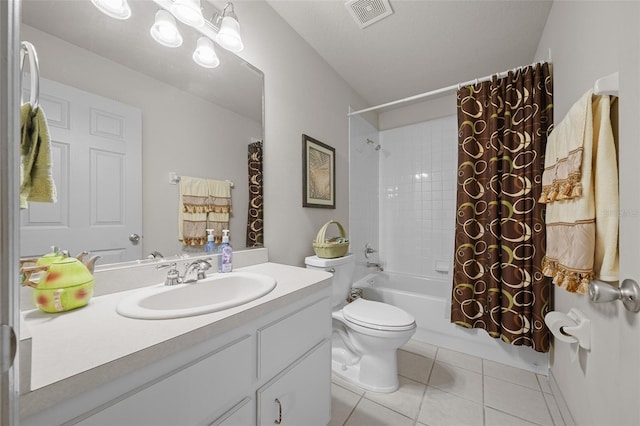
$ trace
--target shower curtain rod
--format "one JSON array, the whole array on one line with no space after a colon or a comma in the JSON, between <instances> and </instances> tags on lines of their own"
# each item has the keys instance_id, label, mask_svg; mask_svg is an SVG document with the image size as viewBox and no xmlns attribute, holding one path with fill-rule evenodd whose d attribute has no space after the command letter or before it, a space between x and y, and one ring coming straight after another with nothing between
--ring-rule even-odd
<instances>
[{"instance_id":1,"label":"shower curtain rod","mask_svg":"<svg viewBox=\"0 0 640 426\"><path fill-rule=\"evenodd\" d=\"M523 66L514 68L498 73L456 84L405 98L356 111L348 113L349 117L363 113L399 104L448 92L466 85L475 84L482 82L489 81L495 74L500 78L505 77L509 72L524 68ZM550 52L549 53L549 58L546 62L551 63ZM546 61L542 61L538 62L534 62L532 65L539 63L543 63Z\"/></svg>"}]
</instances>

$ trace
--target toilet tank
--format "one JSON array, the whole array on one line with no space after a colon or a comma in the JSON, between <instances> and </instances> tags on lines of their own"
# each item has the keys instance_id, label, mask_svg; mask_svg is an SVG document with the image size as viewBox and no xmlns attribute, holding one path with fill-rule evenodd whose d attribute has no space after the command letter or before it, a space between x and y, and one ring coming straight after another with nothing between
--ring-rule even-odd
<instances>
[{"instance_id":1,"label":"toilet tank","mask_svg":"<svg viewBox=\"0 0 640 426\"><path fill-rule=\"evenodd\" d=\"M332 288L332 306L336 307L345 304L351 288L355 263L354 255L348 254L342 257L330 259L320 258L317 256L310 256L305 258L306 267L310 269L318 269L333 273Z\"/></svg>"}]
</instances>

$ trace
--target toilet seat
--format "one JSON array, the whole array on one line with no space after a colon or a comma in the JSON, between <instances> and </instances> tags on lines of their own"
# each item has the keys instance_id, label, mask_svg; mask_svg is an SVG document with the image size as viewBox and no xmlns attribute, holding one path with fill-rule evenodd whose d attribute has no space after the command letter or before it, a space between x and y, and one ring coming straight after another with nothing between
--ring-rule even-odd
<instances>
[{"instance_id":1,"label":"toilet seat","mask_svg":"<svg viewBox=\"0 0 640 426\"><path fill-rule=\"evenodd\" d=\"M405 311L389 304L367 300L360 298L347 305L342 309L342 313L345 320L356 325L376 330L393 331L404 331L414 329L416 326L414 317Z\"/></svg>"}]
</instances>

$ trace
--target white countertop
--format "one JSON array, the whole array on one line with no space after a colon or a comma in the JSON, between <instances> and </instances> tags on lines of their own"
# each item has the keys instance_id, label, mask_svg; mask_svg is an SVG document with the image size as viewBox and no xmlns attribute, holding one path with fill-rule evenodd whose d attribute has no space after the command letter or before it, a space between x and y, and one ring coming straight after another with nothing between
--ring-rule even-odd
<instances>
[{"instance_id":1,"label":"white countertop","mask_svg":"<svg viewBox=\"0 0 640 426\"><path fill-rule=\"evenodd\" d=\"M31 383L21 397L21 417L27 417L47 407L105 383L169 355L243 325L258 317L302 298L320 289L330 286L331 275L326 272L270 263L264 263L237 269L265 274L274 277L277 282L275 289L259 299L237 307L208 314L184 318L161 320L142 320L127 318L117 314L115 308L119 301L137 290L131 290L94 297L86 307L65 313L49 314L36 310L23 312L24 321L21 327L26 327L32 338L31 367ZM20 369L29 367L21 365Z\"/></svg>"}]
</instances>

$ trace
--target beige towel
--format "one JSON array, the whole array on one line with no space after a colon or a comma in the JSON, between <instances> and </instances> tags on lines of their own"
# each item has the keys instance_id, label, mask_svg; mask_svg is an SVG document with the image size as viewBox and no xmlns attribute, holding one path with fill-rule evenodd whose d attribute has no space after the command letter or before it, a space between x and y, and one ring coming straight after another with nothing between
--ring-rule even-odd
<instances>
[{"instance_id":1,"label":"beige towel","mask_svg":"<svg viewBox=\"0 0 640 426\"><path fill-rule=\"evenodd\" d=\"M42 109L38 107L34 112L29 102L21 107L21 165L20 208L24 209L28 207L27 201L44 202L57 202L57 193L52 174L51 145L46 118Z\"/></svg>"},{"instance_id":2,"label":"beige towel","mask_svg":"<svg viewBox=\"0 0 640 426\"><path fill-rule=\"evenodd\" d=\"M222 229L228 229L231 210L231 187L230 182L184 176L180 180L180 193L178 225L179 233L179 239L185 245L204 245L207 241L206 229L214 229L214 235L221 235Z\"/></svg>"},{"instance_id":3,"label":"beige towel","mask_svg":"<svg viewBox=\"0 0 640 426\"><path fill-rule=\"evenodd\" d=\"M591 121L592 113L592 91L590 90L581 97L579 101L575 103L562 121L552 132L547 143L545 155L545 168L542 179L543 188L539 203L550 203L554 201L578 197L582 194L581 173L585 140L591 140L593 133L593 125Z\"/></svg>"},{"instance_id":4,"label":"beige towel","mask_svg":"<svg viewBox=\"0 0 640 426\"><path fill-rule=\"evenodd\" d=\"M208 180L208 188L210 209L207 218L208 224L208 228L214 230L214 235L222 237L222 229L229 229L229 225L230 215L232 211L231 200L231 183L228 181L212 180Z\"/></svg>"},{"instance_id":5,"label":"beige towel","mask_svg":"<svg viewBox=\"0 0 640 426\"><path fill-rule=\"evenodd\" d=\"M548 139L545 157L545 171L543 175L543 186L548 187L546 200L547 252L543 267L544 274L553 278L554 283L570 292L587 293L589 281L595 278L607 281L618 280L618 178L615 145L610 119L610 98L606 96L595 96L589 90L571 109L563 121L553 130ZM572 177L579 176L579 182Z\"/></svg>"}]
</instances>

